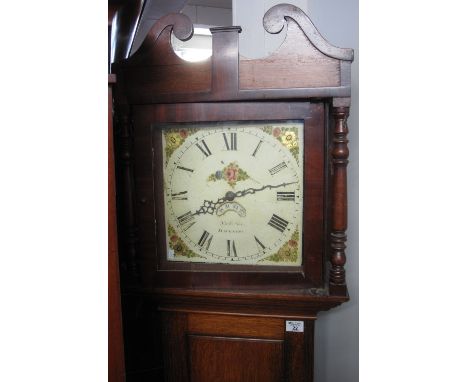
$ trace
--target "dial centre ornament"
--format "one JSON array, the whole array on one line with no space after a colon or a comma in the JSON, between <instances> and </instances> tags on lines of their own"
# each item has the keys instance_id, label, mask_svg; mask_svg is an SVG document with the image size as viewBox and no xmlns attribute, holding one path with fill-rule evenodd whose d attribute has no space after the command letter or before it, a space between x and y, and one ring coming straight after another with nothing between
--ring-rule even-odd
<instances>
[{"instance_id":1,"label":"dial centre ornament","mask_svg":"<svg viewBox=\"0 0 468 382\"><path fill-rule=\"evenodd\" d=\"M162 129L163 155L164 201L167 250L167 260L172 261L210 263L298 266L302 264L303 155L303 121L269 121L258 122L199 123L172 125Z\"/></svg>"}]
</instances>

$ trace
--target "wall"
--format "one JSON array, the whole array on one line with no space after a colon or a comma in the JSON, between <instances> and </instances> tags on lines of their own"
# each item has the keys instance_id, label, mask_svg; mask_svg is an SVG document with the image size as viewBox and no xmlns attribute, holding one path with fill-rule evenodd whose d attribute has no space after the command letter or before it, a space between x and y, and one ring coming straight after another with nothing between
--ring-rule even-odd
<instances>
[{"instance_id":1,"label":"wall","mask_svg":"<svg viewBox=\"0 0 468 382\"><path fill-rule=\"evenodd\" d=\"M298 6L306 12L324 37L332 44L340 47L353 48L355 53L355 60L352 66L352 105L348 124L350 132L349 136L350 160L348 168L348 188L349 222L346 272L349 292L351 300L340 307L327 312L320 313L316 324L315 357L315 382L357 382L359 373L358 366L359 347L358 336L359 327L358 306L359 301L358 288L358 223L358 159L358 122L359 94L358 71L359 63L358 40L358 0L316 0L284 1L264 0L260 1L242 0L233 0L233 25L240 25L243 29L240 38L240 54L247 57L263 57L275 50L284 39L284 32L279 35L271 35L264 31L262 21L264 13L272 6L279 3L288 2Z\"/></svg>"},{"instance_id":2,"label":"wall","mask_svg":"<svg viewBox=\"0 0 468 382\"><path fill-rule=\"evenodd\" d=\"M211 6L193 5L186 5L181 12L190 17L194 24L198 24L212 26L228 26L232 25L232 9Z\"/></svg>"}]
</instances>

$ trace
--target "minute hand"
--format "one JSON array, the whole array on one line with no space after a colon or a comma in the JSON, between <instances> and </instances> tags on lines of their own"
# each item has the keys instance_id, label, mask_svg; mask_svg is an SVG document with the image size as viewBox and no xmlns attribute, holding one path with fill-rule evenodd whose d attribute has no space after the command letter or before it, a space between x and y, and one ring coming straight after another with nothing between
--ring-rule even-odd
<instances>
[{"instance_id":1,"label":"minute hand","mask_svg":"<svg viewBox=\"0 0 468 382\"><path fill-rule=\"evenodd\" d=\"M234 195L236 197L240 197L244 196L248 194L253 194L256 192L262 191L266 189L272 189L281 187L285 187L285 186L297 183L297 180L296 182L282 183L283 184L273 185L266 185L262 187L257 189L253 188L249 188L241 191L237 191Z\"/></svg>"}]
</instances>

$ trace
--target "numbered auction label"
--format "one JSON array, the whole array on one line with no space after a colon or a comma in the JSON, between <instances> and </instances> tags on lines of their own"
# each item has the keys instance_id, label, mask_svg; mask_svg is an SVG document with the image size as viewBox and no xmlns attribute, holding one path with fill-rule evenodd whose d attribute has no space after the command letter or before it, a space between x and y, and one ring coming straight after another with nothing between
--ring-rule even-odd
<instances>
[{"instance_id":1,"label":"numbered auction label","mask_svg":"<svg viewBox=\"0 0 468 382\"><path fill-rule=\"evenodd\" d=\"M286 331L289 332L303 332L304 330L304 322L302 321L286 321Z\"/></svg>"}]
</instances>

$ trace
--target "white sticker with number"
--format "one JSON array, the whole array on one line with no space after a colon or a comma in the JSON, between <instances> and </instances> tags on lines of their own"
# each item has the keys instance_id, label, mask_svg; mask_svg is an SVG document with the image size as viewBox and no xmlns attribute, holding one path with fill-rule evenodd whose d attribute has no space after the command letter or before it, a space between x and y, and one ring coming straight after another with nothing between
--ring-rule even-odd
<instances>
[{"instance_id":1,"label":"white sticker with number","mask_svg":"<svg viewBox=\"0 0 468 382\"><path fill-rule=\"evenodd\" d=\"M289 332L303 332L304 330L304 322L302 321L286 321L286 331Z\"/></svg>"}]
</instances>

